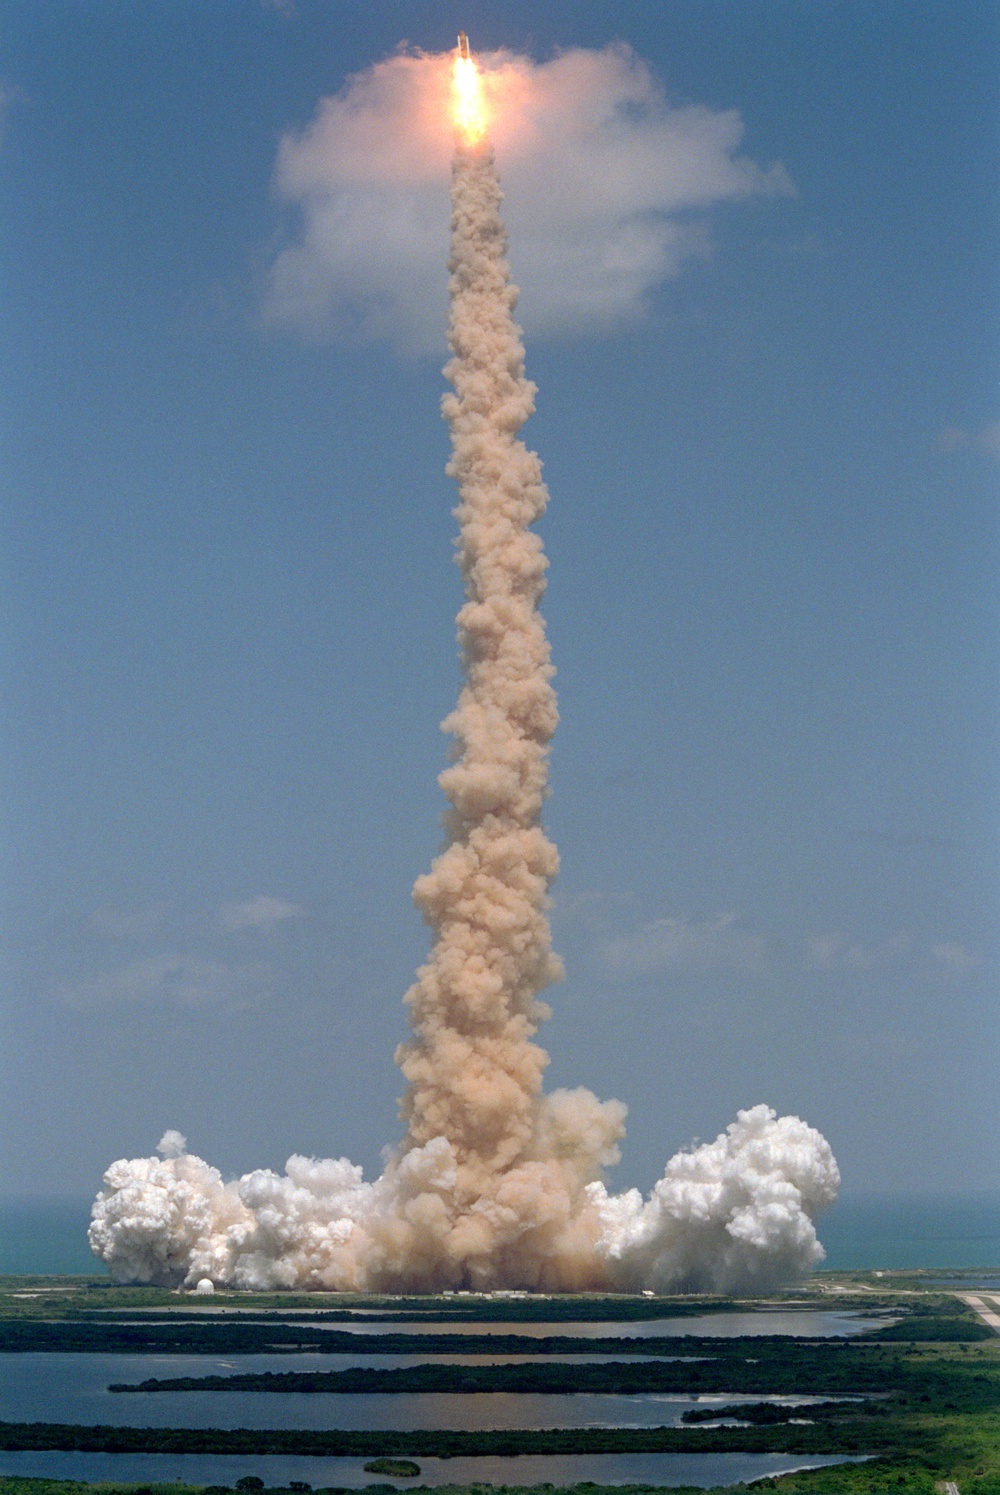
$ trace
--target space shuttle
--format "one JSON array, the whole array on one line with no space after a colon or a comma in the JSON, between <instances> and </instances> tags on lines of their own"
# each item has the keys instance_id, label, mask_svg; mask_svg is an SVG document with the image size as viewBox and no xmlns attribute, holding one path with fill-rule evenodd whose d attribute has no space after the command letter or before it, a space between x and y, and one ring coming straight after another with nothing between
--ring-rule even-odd
<instances>
[{"instance_id":1,"label":"space shuttle","mask_svg":"<svg viewBox=\"0 0 1000 1495\"><path fill-rule=\"evenodd\" d=\"M460 59L469 60L470 56L468 37L466 33L463 31L458 33L458 48Z\"/></svg>"}]
</instances>

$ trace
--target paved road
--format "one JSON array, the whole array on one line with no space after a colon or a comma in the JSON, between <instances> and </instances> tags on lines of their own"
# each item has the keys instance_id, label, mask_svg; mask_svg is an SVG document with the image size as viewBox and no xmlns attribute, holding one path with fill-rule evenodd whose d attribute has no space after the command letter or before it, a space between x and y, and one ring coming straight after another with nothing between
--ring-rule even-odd
<instances>
[{"instance_id":1,"label":"paved road","mask_svg":"<svg viewBox=\"0 0 1000 1495\"><path fill-rule=\"evenodd\" d=\"M1000 1315L988 1306L981 1297L970 1294L958 1293L958 1297L976 1312L976 1313L991 1329L1000 1334ZM997 1304L998 1300L995 1295L991 1295L993 1303Z\"/></svg>"}]
</instances>

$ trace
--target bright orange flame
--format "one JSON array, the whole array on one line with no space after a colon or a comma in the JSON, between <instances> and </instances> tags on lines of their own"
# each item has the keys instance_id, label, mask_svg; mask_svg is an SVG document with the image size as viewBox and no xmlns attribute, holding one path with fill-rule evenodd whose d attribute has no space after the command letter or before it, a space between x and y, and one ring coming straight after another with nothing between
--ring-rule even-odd
<instances>
[{"instance_id":1,"label":"bright orange flame","mask_svg":"<svg viewBox=\"0 0 1000 1495\"><path fill-rule=\"evenodd\" d=\"M453 118L457 129L467 145L475 145L486 133L487 121L480 74L475 62L471 57L458 54L454 58L453 75Z\"/></svg>"}]
</instances>

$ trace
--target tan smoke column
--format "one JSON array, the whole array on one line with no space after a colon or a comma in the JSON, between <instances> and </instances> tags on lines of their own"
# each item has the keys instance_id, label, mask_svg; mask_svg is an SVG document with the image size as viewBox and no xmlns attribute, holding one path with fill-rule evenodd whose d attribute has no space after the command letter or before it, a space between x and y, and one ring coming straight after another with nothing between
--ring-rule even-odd
<instances>
[{"instance_id":1,"label":"tan smoke column","mask_svg":"<svg viewBox=\"0 0 1000 1495\"><path fill-rule=\"evenodd\" d=\"M534 387L524 376L524 351L511 314L517 293L509 280L497 179L491 149L460 147L453 170L450 345L455 355L445 370L456 390L442 401L455 449L448 471L459 483L460 563L468 599L457 619L466 677L456 709L442 726L456 737L456 761L438 779L453 807L446 818L452 842L414 889L415 900L437 936L432 953L407 997L417 1039L400 1050L398 1060L410 1086L403 1105L410 1147L444 1134L457 1147L460 1172L459 1197L477 1198L486 1178L522 1159L534 1132L534 1111L547 1058L529 1039L545 1013L535 996L563 973L552 951L545 911L549 885L558 868L557 852L539 824L546 785L547 746L558 719L547 640L537 606L544 588L545 560L539 538L527 527L543 513L547 499L538 458L516 436L534 406Z\"/></svg>"},{"instance_id":2,"label":"tan smoke column","mask_svg":"<svg viewBox=\"0 0 1000 1495\"><path fill-rule=\"evenodd\" d=\"M407 1151L444 1136L454 1148L456 1172L448 1256L479 1280L497 1273L497 1236L506 1237L504 1254L537 1259L543 1242L530 1239L542 1228L548 1269L555 1236L566 1226L580 1190L617 1156L613 1144L623 1130L624 1106L601 1106L585 1091L559 1097L565 1131L577 1134L553 1166L550 1109L540 1105L542 1075L549 1058L530 1038L548 1011L537 995L563 973L552 950L546 908L559 857L540 824L547 785L548 745L558 720L548 643L539 609L547 564L540 539L531 529L548 502L538 457L517 436L534 407L535 386L524 376L524 348L512 314L518 294L510 280L493 149L486 143L458 146L453 163L449 343L454 355L445 371L456 391L442 400L454 444L449 472L459 483L459 560L468 599L457 617L466 677L456 709L442 726L456 737L455 761L439 778L452 807L445 819L451 843L414 887L414 898L437 936L430 957L407 996L415 1038L396 1055L409 1085L403 1103ZM523 1265L530 1276L542 1267Z\"/></svg>"},{"instance_id":3,"label":"tan smoke column","mask_svg":"<svg viewBox=\"0 0 1000 1495\"><path fill-rule=\"evenodd\" d=\"M533 525L547 505L539 459L517 436L534 407L534 386L526 379L492 148L483 140L458 146L453 163L449 393L442 402L454 446L449 472L458 480L459 553L467 599L457 618L466 676L456 709L442 725L455 739L454 761L439 777L448 799L448 846L414 888L414 898L435 935L430 955L407 996L414 1036L396 1055L407 1083L401 1111L407 1130L380 1178L369 1184L347 1159L289 1158L284 1176L260 1168L228 1184L172 1130L163 1136L157 1157L119 1160L107 1170L90 1225L91 1246L119 1281L381 1291L487 1288L758 1291L801 1277L823 1258L812 1221L836 1198L839 1177L831 1149L818 1132L761 1104L745 1111L713 1142L674 1156L646 1202L637 1190L609 1196L600 1174L617 1160L626 1107L580 1089L541 1093L547 1054L531 1040L548 1011L538 995L563 973L551 946L546 909L559 858L542 827L549 742L558 721L550 657L539 607L547 563Z\"/></svg>"}]
</instances>

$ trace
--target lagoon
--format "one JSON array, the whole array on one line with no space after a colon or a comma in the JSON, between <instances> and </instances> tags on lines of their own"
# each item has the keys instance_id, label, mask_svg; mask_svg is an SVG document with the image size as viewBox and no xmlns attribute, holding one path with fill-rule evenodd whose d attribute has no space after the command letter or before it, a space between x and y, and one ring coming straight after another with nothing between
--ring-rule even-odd
<instances>
[{"instance_id":1,"label":"lagoon","mask_svg":"<svg viewBox=\"0 0 1000 1495\"><path fill-rule=\"evenodd\" d=\"M276 1316L268 1328L303 1328L365 1337L383 1335L515 1335L531 1339L555 1337L593 1339L626 1338L665 1338L694 1336L718 1338L780 1336L800 1338L832 1338L859 1334L888 1322L885 1317L866 1316L850 1311L829 1311L791 1307L634 1320L464 1321L416 1320L380 1320L321 1322L302 1312L293 1319ZM131 1315L106 1319L108 1323L139 1326L149 1322ZM238 1315L226 1313L226 1322L238 1321Z\"/></svg>"},{"instance_id":2,"label":"lagoon","mask_svg":"<svg viewBox=\"0 0 1000 1495\"><path fill-rule=\"evenodd\" d=\"M355 1429L449 1429L462 1430L680 1426L682 1413L695 1405L769 1401L796 1406L830 1398L717 1393L664 1393L631 1395L484 1393L301 1393L200 1391L113 1394L106 1389L111 1382L142 1379L151 1373L161 1378L209 1373L258 1373L270 1369L329 1369L332 1356L238 1356L206 1363L206 1357L28 1353L0 1355L0 1421L144 1427ZM417 1364L413 1357L368 1357L363 1362L370 1366L374 1360Z\"/></svg>"},{"instance_id":3,"label":"lagoon","mask_svg":"<svg viewBox=\"0 0 1000 1495\"><path fill-rule=\"evenodd\" d=\"M588 1480L601 1484L640 1484L709 1488L760 1479L794 1470L860 1461L864 1456L819 1456L731 1453L638 1453L607 1455L542 1455L459 1457L451 1459L420 1458L420 1476L405 1481L364 1473L365 1459L270 1455L165 1455L25 1451L0 1453L0 1474L86 1481L181 1482L232 1485L245 1474L258 1475L270 1488L301 1479L315 1487L359 1489L375 1484L407 1487L481 1484L570 1486Z\"/></svg>"}]
</instances>

